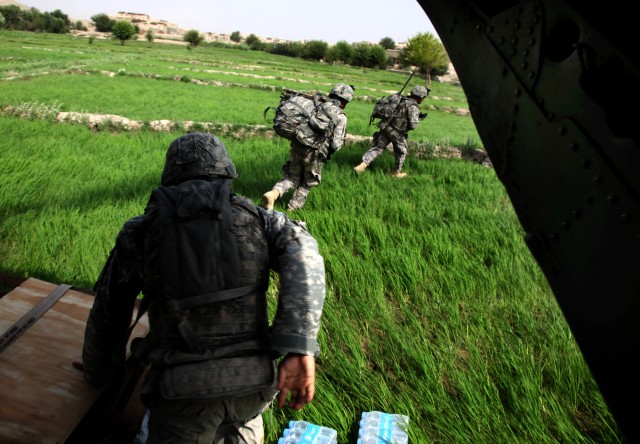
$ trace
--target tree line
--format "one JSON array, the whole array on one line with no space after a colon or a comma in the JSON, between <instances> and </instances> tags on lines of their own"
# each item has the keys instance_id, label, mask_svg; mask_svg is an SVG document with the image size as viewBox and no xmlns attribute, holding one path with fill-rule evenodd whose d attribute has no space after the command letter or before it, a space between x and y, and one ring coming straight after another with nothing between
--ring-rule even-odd
<instances>
[{"instance_id":1,"label":"tree line","mask_svg":"<svg viewBox=\"0 0 640 444\"><path fill-rule=\"evenodd\" d=\"M239 31L235 31L229 36L234 46L242 49L262 51L280 55L335 64L344 64L359 67L385 69L391 65L399 64L404 67L416 68L425 77L428 85L433 75L442 75L448 72L449 58L442 44L435 35L428 33L420 33L409 39L404 47L400 50L397 58L390 58L387 51L396 49L396 43L391 37L384 37L376 45L364 42L356 43L340 41L332 46L321 40L312 40L304 42L293 41L273 43L263 41L253 33L243 37ZM58 9L51 12L41 12L35 8L24 10L15 5L0 6L0 27L5 29L59 33L67 33L72 29L87 30L80 21L72 23L67 15ZM140 32L139 26L125 20L116 21L103 12L90 17L97 32L108 32L123 45L129 39L136 38ZM205 40L203 34L192 28L183 35L183 40L189 43L188 49L193 49ZM152 30L148 28L145 38L150 42L154 42L155 36ZM220 45L218 41L210 43Z\"/></svg>"}]
</instances>

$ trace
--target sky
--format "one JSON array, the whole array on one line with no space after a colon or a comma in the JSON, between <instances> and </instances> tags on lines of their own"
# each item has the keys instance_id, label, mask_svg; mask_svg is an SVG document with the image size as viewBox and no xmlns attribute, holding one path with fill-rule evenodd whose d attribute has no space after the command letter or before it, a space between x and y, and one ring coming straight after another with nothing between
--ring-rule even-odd
<instances>
[{"instance_id":1,"label":"sky","mask_svg":"<svg viewBox=\"0 0 640 444\"><path fill-rule=\"evenodd\" d=\"M342 40L352 43L366 41L378 43L383 37L390 37L397 43L406 41L417 34L428 32L437 35L425 12L416 0L271 0L118 0L103 1L71 0L16 0L21 4L36 8L42 12L49 12L59 9L73 20L88 19L99 12L114 15L119 12L147 13L151 18L172 22L184 29L195 29L202 33L207 32L226 34L239 31L244 37L252 33L264 38L270 37L291 40L321 40L331 44Z\"/></svg>"}]
</instances>

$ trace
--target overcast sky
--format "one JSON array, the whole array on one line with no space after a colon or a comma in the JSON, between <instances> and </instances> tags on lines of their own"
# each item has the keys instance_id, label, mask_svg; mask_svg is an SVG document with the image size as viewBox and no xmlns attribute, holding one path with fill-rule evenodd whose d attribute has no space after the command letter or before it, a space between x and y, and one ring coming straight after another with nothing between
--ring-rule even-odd
<instances>
[{"instance_id":1,"label":"overcast sky","mask_svg":"<svg viewBox=\"0 0 640 444\"><path fill-rule=\"evenodd\" d=\"M119 11L149 14L153 18L172 22L185 29L196 29L201 32L209 32L229 34L237 30L244 36L253 33L264 38L269 37L291 40L322 40L332 45L341 39L351 43L363 41L379 42L383 37L390 37L396 42L403 42L419 33L430 32L437 35L426 14L416 0L249 0L112 0L108 1L74 0L16 0L24 5L36 8L42 12L50 12L58 8L72 19L88 19L99 12L114 15Z\"/></svg>"}]
</instances>

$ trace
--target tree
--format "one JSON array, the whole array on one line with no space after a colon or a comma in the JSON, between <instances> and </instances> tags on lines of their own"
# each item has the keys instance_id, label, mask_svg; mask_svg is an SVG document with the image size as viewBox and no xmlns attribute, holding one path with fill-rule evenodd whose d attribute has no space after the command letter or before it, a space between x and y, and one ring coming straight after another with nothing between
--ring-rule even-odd
<instances>
[{"instance_id":1,"label":"tree","mask_svg":"<svg viewBox=\"0 0 640 444\"><path fill-rule=\"evenodd\" d=\"M5 21L4 16L3 17L2 13L0 13L0 27L4 25Z\"/></svg>"},{"instance_id":2,"label":"tree","mask_svg":"<svg viewBox=\"0 0 640 444\"><path fill-rule=\"evenodd\" d=\"M199 45L204 39L203 35L198 32L197 30L193 29L192 29L188 31L183 35L183 41L187 41L190 45L189 47L195 47Z\"/></svg>"},{"instance_id":3,"label":"tree","mask_svg":"<svg viewBox=\"0 0 640 444\"><path fill-rule=\"evenodd\" d=\"M367 43L359 43L353 46L351 60L351 64L355 66L360 66L368 68L372 68L376 67L381 68L386 68L387 56L386 51L381 45L371 45Z\"/></svg>"},{"instance_id":4,"label":"tree","mask_svg":"<svg viewBox=\"0 0 640 444\"><path fill-rule=\"evenodd\" d=\"M303 53L303 58L311 60L315 60L319 61L325 57L327 51L328 45L326 42L319 40L312 40L305 43Z\"/></svg>"},{"instance_id":5,"label":"tree","mask_svg":"<svg viewBox=\"0 0 640 444\"><path fill-rule=\"evenodd\" d=\"M385 49L395 49L396 45L395 41L390 37L385 37L380 40L379 45Z\"/></svg>"},{"instance_id":6,"label":"tree","mask_svg":"<svg viewBox=\"0 0 640 444\"><path fill-rule=\"evenodd\" d=\"M152 29L150 28L148 28L145 35L147 40L149 43L153 43L154 39L155 39L155 35Z\"/></svg>"},{"instance_id":7,"label":"tree","mask_svg":"<svg viewBox=\"0 0 640 444\"><path fill-rule=\"evenodd\" d=\"M371 67L377 67L383 69L386 67L386 63L388 58L386 50L383 46L379 45L373 45L370 47L369 60L371 64Z\"/></svg>"},{"instance_id":8,"label":"tree","mask_svg":"<svg viewBox=\"0 0 640 444\"><path fill-rule=\"evenodd\" d=\"M251 34L245 38L245 42L250 49L255 50L261 50L263 47L262 41L253 33Z\"/></svg>"},{"instance_id":9,"label":"tree","mask_svg":"<svg viewBox=\"0 0 640 444\"><path fill-rule=\"evenodd\" d=\"M23 29L22 25L24 20L23 15L24 17L23 11L17 6L13 4L9 4L3 7L0 7L0 12L4 18L4 26L9 29Z\"/></svg>"},{"instance_id":10,"label":"tree","mask_svg":"<svg viewBox=\"0 0 640 444\"><path fill-rule=\"evenodd\" d=\"M432 71L437 68L448 65L449 58L444 47L434 34L428 33L420 33L408 40L406 47L400 52L400 62L406 66L415 66L421 73L425 74L426 82L426 86L430 87Z\"/></svg>"},{"instance_id":11,"label":"tree","mask_svg":"<svg viewBox=\"0 0 640 444\"><path fill-rule=\"evenodd\" d=\"M240 43L240 42L242 39L241 35L239 31L233 31L230 36L230 40L236 43Z\"/></svg>"},{"instance_id":12,"label":"tree","mask_svg":"<svg viewBox=\"0 0 640 444\"><path fill-rule=\"evenodd\" d=\"M128 21L124 20L120 20L115 23L112 28L112 33L113 37L121 41L121 45L124 45L125 41L131 39L136 33L134 25Z\"/></svg>"},{"instance_id":13,"label":"tree","mask_svg":"<svg viewBox=\"0 0 640 444\"><path fill-rule=\"evenodd\" d=\"M336 54L337 60L342 62L346 64L350 63L353 51L353 46L346 41L342 40L336 43L333 47Z\"/></svg>"},{"instance_id":14,"label":"tree","mask_svg":"<svg viewBox=\"0 0 640 444\"><path fill-rule=\"evenodd\" d=\"M270 52L274 54L282 55L292 57L302 57L304 50L304 46L301 42L297 41L293 41L291 42L282 42L274 44L271 48Z\"/></svg>"},{"instance_id":15,"label":"tree","mask_svg":"<svg viewBox=\"0 0 640 444\"><path fill-rule=\"evenodd\" d=\"M67 14L64 14L60 9L56 9L50 13L52 17L54 17L62 20L64 24L65 34L71 27L71 22Z\"/></svg>"},{"instance_id":16,"label":"tree","mask_svg":"<svg viewBox=\"0 0 640 444\"><path fill-rule=\"evenodd\" d=\"M115 23L115 20L112 20L107 14L102 13L94 15L91 19L98 32L111 32L113 27Z\"/></svg>"},{"instance_id":17,"label":"tree","mask_svg":"<svg viewBox=\"0 0 640 444\"><path fill-rule=\"evenodd\" d=\"M77 20L74 25L74 29L83 31L87 31L87 29L86 27L81 20Z\"/></svg>"}]
</instances>

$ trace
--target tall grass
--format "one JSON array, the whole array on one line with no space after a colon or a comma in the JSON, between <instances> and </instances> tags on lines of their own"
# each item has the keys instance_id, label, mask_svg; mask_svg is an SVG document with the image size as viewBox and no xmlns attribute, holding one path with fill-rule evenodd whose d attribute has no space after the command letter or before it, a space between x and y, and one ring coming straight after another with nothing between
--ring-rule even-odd
<instances>
[{"instance_id":1,"label":"tall grass","mask_svg":"<svg viewBox=\"0 0 640 444\"><path fill-rule=\"evenodd\" d=\"M384 152L361 177L352 173L368 143L346 145L324 169L322 184L311 191L306 207L289 215L304 221L317 239L327 268L327 296L320 335L316 399L301 411L272 408L265 414L266 442L275 443L289 419L303 419L337 429L340 443L356 443L357 421L362 411L379 410L409 415L411 443L619 443L622 437L595 384L548 285L525 244L522 231L506 193L493 170L465 161L409 155L404 168L410 175L401 181L389 176L394 156ZM26 119L5 115L0 120L0 271L88 288L93 285L124 221L143 211L151 190L158 185L168 143L183 133L94 131L82 126L53 122L50 117ZM177 119L206 115L209 89L181 82L169 83L124 76L69 77L61 74L0 82L4 104L16 105L26 97L27 86L37 86L31 100L98 111L161 119L172 112ZM258 203L262 194L281 178L281 167L288 157L288 144L277 138L224 136L224 141L239 173L233 189ZM432 144L434 140L469 140L471 118L432 111L413 139ZM214 117L225 123L239 118L234 108L261 114L263 104L248 100L240 88L218 87L215 94L233 107ZM2 33L14 39L23 34L32 46L70 51L78 41L21 33ZM349 128L369 135L367 103L355 100L347 108ZM112 45L115 54L131 54L161 66L156 54L132 44L130 50L112 42L99 42L99 52ZM230 51L229 64L260 63L259 57L250 52ZM389 73L363 72L361 78L384 90ZM319 76L350 71L345 68L317 64ZM272 316L277 298L277 275L267 293ZM128 104L122 97L135 90L143 92L147 105L130 96ZM158 49L166 59L178 54L175 49ZM0 52L19 44L17 40L0 44ZM62 91L76 81L75 96ZM217 48L217 59L224 60L227 53ZM265 56L265 64L285 63ZM286 201L277 201L276 210L284 210ZM0 54L0 70L9 62ZM313 71L313 65L305 62L302 69ZM253 91L251 97L267 97Z\"/></svg>"}]
</instances>

